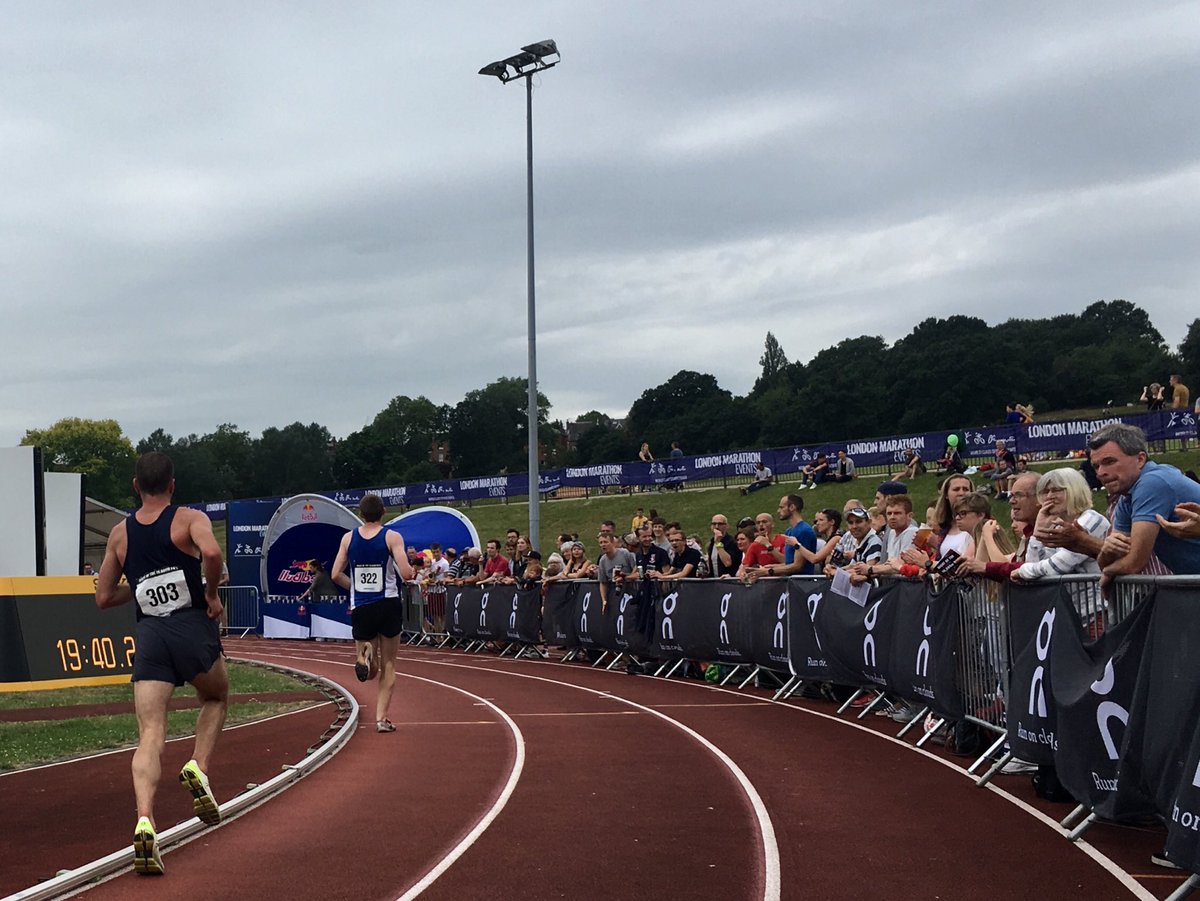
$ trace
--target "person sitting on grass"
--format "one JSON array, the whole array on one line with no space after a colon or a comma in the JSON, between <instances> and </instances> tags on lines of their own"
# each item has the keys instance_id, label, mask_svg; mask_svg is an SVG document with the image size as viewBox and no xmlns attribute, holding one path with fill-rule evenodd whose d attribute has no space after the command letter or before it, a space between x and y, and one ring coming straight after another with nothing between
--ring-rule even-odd
<instances>
[{"instance_id":1,"label":"person sitting on grass","mask_svg":"<svg viewBox=\"0 0 1200 901\"><path fill-rule=\"evenodd\" d=\"M767 487L771 485L773 481L773 475L771 470L765 464L761 459L756 464L753 481L748 485L741 489L741 495L747 495L753 492Z\"/></svg>"},{"instance_id":2,"label":"person sitting on grass","mask_svg":"<svg viewBox=\"0 0 1200 901\"><path fill-rule=\"evenodd\" d=\"M830 465L826 453L818 452L816 460L809 464L805 465L801 471L801 489L814 489L819 484L823 483L830 473Z\"/></svg>"},{"instance_id":3,"label":"person sitting on grass","mask_svg":"<svg viewBox=\"0 0 1200 901\"><path fill-rule=\"evenodd\" d=\"M904 467L899 471L891 475L891 481L897 481L904 479L912 479L926 472L926 467L918 451L915 447L910 447L904 451Z\"/></svg>"},{"instance_id":4,"label":"person sitting on grass","mask_svg":"<svg viewBox=\"0 0 1200 901\"><path fill-rule=\"evenodd\" d=\"M831 475L832 481L839 483L848 482L856 478L855 465L853 459L849 457L845 449L839 449L837 452L837 460Z\"/></svg>"}]
</instances>

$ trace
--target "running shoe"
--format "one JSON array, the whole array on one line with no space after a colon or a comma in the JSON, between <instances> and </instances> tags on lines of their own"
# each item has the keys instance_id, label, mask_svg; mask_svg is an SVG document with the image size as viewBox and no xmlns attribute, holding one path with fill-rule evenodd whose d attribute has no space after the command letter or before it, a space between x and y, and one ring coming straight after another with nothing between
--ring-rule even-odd
<instances>
[{"instance_id":1,"label":"running shoe","mask_svg":"<svg viewBox=\"0 0 1200 901\"><path fill-rule=\"evenodd\" d=\"M141 817L136 825L133 840L133 863L134 871L140 875L163 875L165 871L158 848L156 832L148 817Z\"/></svg>"},{"instance_id":2,"label":"running shoe","mask_svg":"<svg viewBox=\"0 0 1200 901\"><path fill-rule=\"evenodd\" d=\"M356 662L355 667L355 675L360 682L365 682L371 679L373 675L372 670L373 656L373 645L367 645L363 653L365 658L365 662Z\"/></svg>"},{"instance_id":3,"label":"running shoe","mask_svg":"<svg viewBox=\"0 0 1200 901\"><path fill-rule=\"evenodd\" d=\"M377 732L382 733L387 733L396 731L395 725L390 720L386 719L381 720L376 723Z\"/></svg>"},{"instance_id":4,"label":"running shoe","mask_svg":"<svg viewBox=\"0 0 1200 901\"><path fill-rule=\"evenodd\" d=\"M220 813L218 804L210 788L208 779L194 759L188 761L180 771L179 779L181 783L193 796L193 805L196 816L207 825L217 825L220 821Z\"/></svg>"}]
</instances>

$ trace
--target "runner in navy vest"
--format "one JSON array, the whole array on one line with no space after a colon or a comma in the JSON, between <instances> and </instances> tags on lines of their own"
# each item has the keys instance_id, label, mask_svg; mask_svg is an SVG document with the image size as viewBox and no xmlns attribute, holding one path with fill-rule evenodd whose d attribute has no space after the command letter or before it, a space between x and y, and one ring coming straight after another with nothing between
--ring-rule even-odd
<instances>
[{"instance_id":1,"label":"runner in navy vest","mask_svg":"<svg viewBox=\"0 0 1200 901\"><path fill-rule=\"evenodd\" d=\"M403 538L399 532L384 529L381 522L385 507L377 495L367 494L360 504L360 514L366 523L343 536L331 575L335 583L350 591L352 633L357 649L355 671L359 681L366 681L379 672L380 678L376 709L377 732L393 732L396 728L387 717L395 682L395 663L403 621L403 609L398 577L406 582L413 578L413 569L408 559Z\"/></svg>"},{"instance_id":2,"label":"runner in navy vest","mask_svg":"<svg viewBox=\"0 0 1200 901\"><path fill-rule=\"evenodd\" d=\"M220 811L206 776L212 753L227 714L228 678L222 654L218 623L223 609L217 589L222 569L222 556L207 515L170 504L175 487L173 463L165 454L153 452L142 455L136 463L133 485L142 506L111 531L96 587L96 602L101 609L136 601L135 655L132 681L140 741L131 763L138 817L134 838L134 870L140 874L158 875L164 872L156 836L153 810L166 731L168 704L175 688L187 682L194 686L201 705L196 724L193 757L181 770L179 780L192 795L195 814L210 826L220 821ZM122 572L128 582L119 584Z\"/></svg>"}]
</instances>

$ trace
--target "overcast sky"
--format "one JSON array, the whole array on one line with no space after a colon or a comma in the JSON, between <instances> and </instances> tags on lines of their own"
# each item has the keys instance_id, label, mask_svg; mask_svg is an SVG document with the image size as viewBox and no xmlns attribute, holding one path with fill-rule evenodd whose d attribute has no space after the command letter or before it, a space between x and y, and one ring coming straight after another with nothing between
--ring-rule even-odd
<instances>
[{"instance_id":1,"label":"overcast sky","mask_svg":"<svg viewBox=\"0 0 1200 901\"><path fill-rule=\"evenodd\" d=\"M556 39L563 62L534 80L539 384L560 419L594 409L621 416L641 392L684 368L709 372L737 395L752 386L768 328L793 360L860 333L898 341L925 317L967 313L992 321L1079 311L1097 299L1125 298L1143 307L1173 347L1200 311L1200 19L1194 3L730 2L292 3L38 3L6 6L0 40L0 267L3 295L0 353L0 447L66 416L117 419L134 442L160 426L177 437L232 422L257 436L265 427L319 421L340 438L362 427L397 394L452 404L498 377L526 374L525 83L501 84L476 70L537 40Z\"/></svg>"}]
</instances>

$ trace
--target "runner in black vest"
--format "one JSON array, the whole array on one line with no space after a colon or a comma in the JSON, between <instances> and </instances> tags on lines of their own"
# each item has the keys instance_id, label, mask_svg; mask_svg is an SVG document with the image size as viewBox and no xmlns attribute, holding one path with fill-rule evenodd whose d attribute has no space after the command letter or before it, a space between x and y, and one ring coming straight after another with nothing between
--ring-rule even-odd
<instances>
[{"instance_id":1,"label":"runner in black vest","mask_svg":"<svg viewBox=\"0 0 1200 901\"><path fill-rule=\"evenodd\" d=\"M226 716L228 677L222 656L218 623L223 609L216 590L221 577L222 555L207 517L198 511L174 506L169 502L175 489L173 463L164 453L150 452L137 460L133 485L143 504L111 531L96 587L96 604L103 609L133 601L136 605L136 646L132 679L140 740L131 765L139 819L134 834L134 870L140 874L159 875L164 871L157 843L153 810L166 731L168 704L175 688L189 682L195 687L201 706L197 720L193 757L181 770L179 780L192 795L195 813L210 826L220 821L220 811L205 774Z\"/></svg>"}]
</instances>

